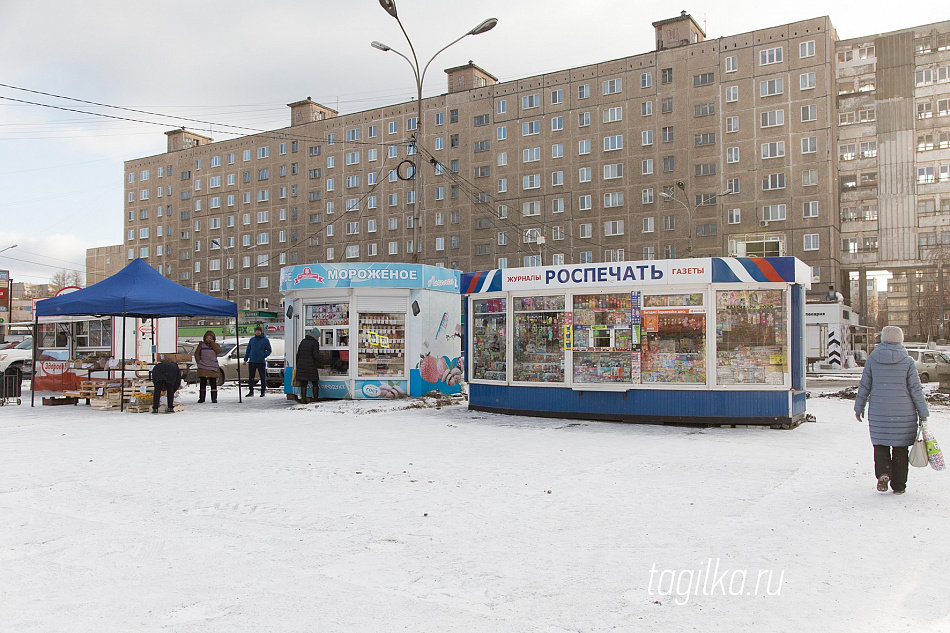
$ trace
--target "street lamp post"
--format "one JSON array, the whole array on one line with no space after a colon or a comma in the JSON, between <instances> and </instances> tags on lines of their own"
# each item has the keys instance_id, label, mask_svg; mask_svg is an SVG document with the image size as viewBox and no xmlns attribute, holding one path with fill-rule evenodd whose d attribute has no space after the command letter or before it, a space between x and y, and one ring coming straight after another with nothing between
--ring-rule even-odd
<instances>
[{"instance_id":1,"label":"street lamp post","mask_svg":"<svg viewBox=\"0 0 950 633\"><path fill-rule=\"evenodd\" d=\"M692 237L693 215L694 210L700 206L691 207L682 201L675 197L674 193L660 192L660 197L668 201L672 201L677 203L685 209L688 215L688 229L687 252L687 257L692 257ZM732 189L715 194L717 200L720 196L733 195L735 193ZM685 193L685 185L681 180L675 184Z\"/></svg>"},{"instance_id":2,"label":"street lamp post","mask_svg":"<svg viewBox=\"0 0 950 633\"><path fill-rule=\"evenodd\" d=\"M413 168L414 192L413 223L413 262L419 262L419 244L417 240L417 232L422 214L423 194L422 190L421 175L419 168L419 144L422 138L423 128L422 93L424 78L428 67L437 56L451 46L470 35L479 35L492 29L497 23L497 18L486 19L469 31L443 47L432 56L420 72L420 65L413 44L399 18L396 9L395 0L379 0L381 7L397 21L410 47L412 59L389 46L378 41L372 41L371 46L376 49L385 52L393 52L407 61L413 70L417 91L417 114L416 129L410 139L410 145L416 158Z\"/></svg>"}]
</instances>

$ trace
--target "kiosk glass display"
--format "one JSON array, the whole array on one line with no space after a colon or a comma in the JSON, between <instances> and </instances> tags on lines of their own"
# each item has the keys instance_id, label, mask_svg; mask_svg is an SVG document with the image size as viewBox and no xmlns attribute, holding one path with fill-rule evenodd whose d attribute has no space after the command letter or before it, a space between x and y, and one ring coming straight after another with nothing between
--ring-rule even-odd
<instances>
[{"instance_id":1,"label":"kiosk glass display","mask_svg":"<svg viewBox=\"0 0 950 633\"><path fill-rule=\"evenodd\" d=\"M624 383L639 382L639 359L634 359L634 351L639 345L639 326L634 324L632 308L636 302L631 293L574 295L573 300L573 338L572 342L573 356L573 381L580 383Z\"/></svg>"},{"instance_id":2,"label":"kiosk glass display","mask_svg":"<svg viewBox=\"0 0 950 633\"><path fill-rule=\"evenodd\" d=\"M313 327L318 327L321 331L321 335L319 359L319 375L334 376L349 376L349 335L350 331L349 318L350 302L342 301L305 305L305 332L309 332Z\"/></svg>"},{"instance_id":3,"label":"kiosk glass display","mask_svg":"<svg viewBox=\"0 0 950 633\"><path fill-rule=\"evenodd\" d=\"M564 382L564 356L563 333L565 300L563 295L556 296L529 296L513 297L514 311L514 329L513 380L528 382Z\"/></svg>"},{"instance_id":4,"label":"kiosk glass display","mask_svg":"<svg viewBox=\"0 0 950 633\"><path fill-rule=\"evenodd\" d=\"M718 384L729 385L763 384L772 385L783 385L788 368L788 342L787 329L786 290L722 290L716 292L717 321L716 325L717 347L716 367Z\"/></svg>"},{"instance_id":5,"label":"kiosk glass display","mask_svg":"<svg viewBox=\"0 0 950 633\"><path fill-rule=\"evenodd\" d=\"M706 384L706 321L703 293L683 293L679 294L668 294L644 295L642 314L643 327L645 331L642 346L641 378L643 383Z\"/></svg>"},{"instance_id":6,"label":"kiosk glass display","mask_svg":"<svg viewBox=\"0 0 950 633\"><path fill-rule=\"evenodd\" d=\"M473 379L503 381L507 379L507 298L502 298L473 300L472 305L472 322L474 342L474 349L472 367Z\"/></svg>"},{"instance_id":7,"label":"kiosk glass display","mask_svg":"<svg viewBox=\"0 0 950 633\"><path fill-rule=\"evenodd\" d=\"M405 377L405 319L406 315L402 313L359 313L359 346L358 377Z\"/></svg>"}]
</instances>

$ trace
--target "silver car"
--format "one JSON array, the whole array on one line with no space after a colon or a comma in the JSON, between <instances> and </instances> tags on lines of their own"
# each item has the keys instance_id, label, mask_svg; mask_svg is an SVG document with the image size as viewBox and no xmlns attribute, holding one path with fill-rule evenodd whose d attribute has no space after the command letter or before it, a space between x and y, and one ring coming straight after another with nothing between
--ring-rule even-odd
<instances>
[{"instance_id":1,"label":"silver car","mask_svg":"<svg viewBox=\"0 0 950 633\"><path fill-rule=\"evenodd\" d=\"M918 348L910 348L906 351L915 361L921 382L928 382L931 380L938 380L942 377L950 377L950 360L944 353L934 350Z\"/></svg>"}]
</instances>

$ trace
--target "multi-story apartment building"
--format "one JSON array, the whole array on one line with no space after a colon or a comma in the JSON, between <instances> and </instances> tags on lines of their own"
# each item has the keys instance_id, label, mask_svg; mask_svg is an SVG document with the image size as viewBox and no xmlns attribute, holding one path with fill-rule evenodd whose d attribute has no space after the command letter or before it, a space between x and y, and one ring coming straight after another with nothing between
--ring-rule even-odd
<instances>
[{"instance_id":1,"label":"multi-story apartment building","mask_svg":"<svg viewBox=\"0 0 950 633\"><path fill-rule=\"evenodd\" d=\"M848 273L869 269L870 242L842 255L852 237L870 238L867 220L842 222L844 210L872 188L850 186L852 170L861 182L866 159L858 159L838 177L841 148L849 137L867 153L860 136L894 132L869 119L863 101L888 100L878 88L901 73L890 61L876 70L877 80L869 91L859 42L853 41L853 59L838 61L850 45L839 41L828 18L824 17L711 40L686 12L655 24L656 51L503 83L473 63L447 69L448 92L423 100L421 123L415 101L344 115L307 99L291 104L291 126L221 142L184 130L169 131L167 153L126 162L125 257L145 256L164 275L205 292L237 299L246 310L278 307L277 275L281 265L323 261L420 262L469 270L528 265L719 255L792 255L812 265L814 279L849 293ZM924 55L938 56L938 25L917 29L934 31L934 53L910 54L899 59L916 67ZM888 261L913 265L917 243L897 227L897 234L915 247ZM421 205L414 200L413 164L418 165L422 191ZM838 125L848 107L854 110L855 126ZM911 104L910 129L921 123ZM934 83L939 80L937 62L931 61ZM934 122L941 106L933 96ZM917 214L914 201L904 221ZM852 75L852 92L842 91Z\"/></svg>"},{"instance_id":2,"label":"multi-story apartment building","mask_svg":"<svg viewBox=\"0 0 950 633\"><path fill-rule=\"evenodd\" d=\"M920 336L938 335L939 316L945 312L939 268L950 259L950 21L882 34L840 41L836 45L837 122L842 269L856 272L863 281L868 271L889 270L892 275L887 288L888 321ZM864 295L857 302L867 306ZM858 283L859 292L868 284Z\"/></svg>"},{"instance_id":3,"label":"multi-story apartment building","mask_svg":"<svg viewBox=\"0 0 950 633\"><path fill-rule=\"evenodd\" d=\"M112 245L87 249L85 266L86 274L85 282L87 287L111 276L119 271L128 263L124 255L124 245Z\"/></svg>"}]
</instances>

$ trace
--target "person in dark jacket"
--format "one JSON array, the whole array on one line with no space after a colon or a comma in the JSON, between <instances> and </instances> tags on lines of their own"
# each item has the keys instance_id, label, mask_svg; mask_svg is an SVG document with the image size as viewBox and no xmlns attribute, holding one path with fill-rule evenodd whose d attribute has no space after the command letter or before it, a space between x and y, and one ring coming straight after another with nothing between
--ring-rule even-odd
<instances>
[{"instance_id":1,"label":"person in dark jacket","mask_svg":"<svg viewBox=\"0 0 950 633\"><path fill-rule=\"evenodd\" d=\"M264 334L261 326L255 327L255 336L249 341L247 345L244 359L244 363L249 365L249 376L248 380L249 390L246 396L250 397L254 395L255 373L260 376L261 383L260 396L264 397L266 386L266 359L272 352L270 341Z\"/></svg>"},{"instance_id":2,"label":"person in dark jacket","mask_svg":"<svg viewBox=\"0 0 950 633\"><path fill-rule=\"evenodd\" d=\"M296 353L295 374L296 380L301 390L301 400L302 404L308 404L308 386L312 386L312 394L315 401L319 395L318 357L320 349L319 341L321 336L319 328L313 327L300 343Z\"/></svg>"},{"instance_id":3,"label":"person in dark jacket","mask_svg":"<svg viewBox=\"0 0 950 633\"><path fill-rule=\"evenodd\" d=\"M220 374L218 356L222 351L221 347L216 342L216 335L209 329L204 335L202 341L195 349L194 355L197 366L197 374L199 378L199 396L198 403L205 402L206 387L210 382L211 398L212 403L217 403L217 380Z\"/></svg>"},{"instance_id":4,"label":"person in dark jacket","mask_svg":"<svg viewBox=\"0 0 950 633\"><path fill-rule=\"evenodd\" d=\"M162 392L165 391L167 395L167 409L166 413L174 413L173 406L174 395L180 387L181 381L181 371L177 363L165 361L159 363L154 366L151 372L151 379L153 384L152 401L152 414L158 414L159 404Z\"/></svg>"},{"instance_id":5,"label":"person in dark jacket","mask_svg":"<svg viewBox=\"0 0 950 633\"><path fill-rule=\"evenodd\" d=\"M889 482L894 493L901 494L905 492L908 470L908 449L915 441L919 424L927 419L929 411L922 389L915 361L908 354L903 345L903 332L899 327L887 326L882 331L880 344L876 346L866 361L854 407L857 420L863 422L864 410L867 403L870 434L874 452L875 476L878 480L877 491L887 492Z\"/></svg>"}]
</instances>

